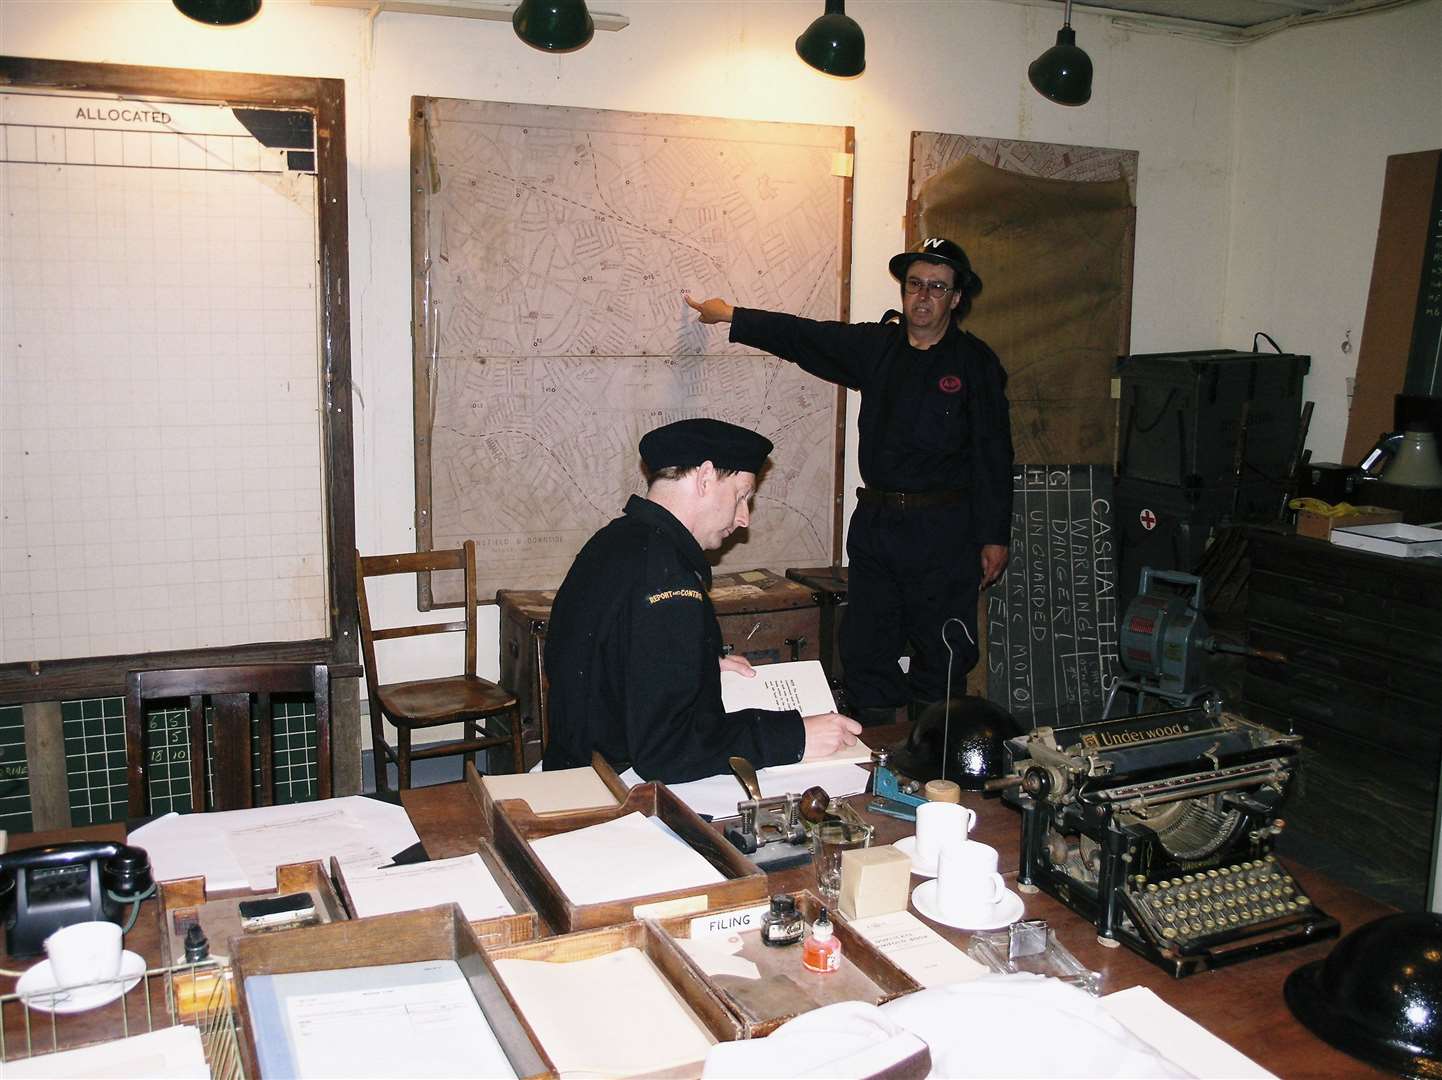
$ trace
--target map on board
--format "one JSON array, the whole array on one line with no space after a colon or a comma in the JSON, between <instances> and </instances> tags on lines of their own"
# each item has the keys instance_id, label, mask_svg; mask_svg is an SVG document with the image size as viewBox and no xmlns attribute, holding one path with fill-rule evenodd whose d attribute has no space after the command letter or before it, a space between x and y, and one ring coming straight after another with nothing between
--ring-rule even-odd
<instances>
[{"instance_id":1,"label":"map on board","mask_svg":"<svg viewBox=\"0 0 1442 1080\"><path fill-rule=\"evenodd\" d=\"M559 584L580 546L644 487L636 446L644 431L679 418L711 416L755 428L777 444L753 504L752 523L720 557L724 571L832 562L837 538L841 393L793 366L727 340L726 326L700 326L682 294L826 319L847 318L850 129L444 99L416 99L413 115L417 547L451 549L469 537L477 542L481 599L499 589L547 588ZM460 583L433 576L431 603L459 603Z\"/></svg>"}]
</instances>

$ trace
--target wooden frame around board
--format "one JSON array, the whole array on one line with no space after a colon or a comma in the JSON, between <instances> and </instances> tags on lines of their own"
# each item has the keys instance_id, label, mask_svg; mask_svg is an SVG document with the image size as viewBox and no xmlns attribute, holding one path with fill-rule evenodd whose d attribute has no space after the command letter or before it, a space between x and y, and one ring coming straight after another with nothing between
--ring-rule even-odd
<instances>
[{"instance_id":1,"label":"wooden frame around board","mask_svg":"<svg viewBox=\"0 0 1442 1080\"><path fill-rule=\"evenodd\" d=\"M0 702L9 704L125 694L126 673L133 669L195 667L223 663L303 662L329 664L332 677L358 677L354 572L354 504L348 290L347 184L345 150L344 85L343 80L77 62L0 56L0 87L136 96L159 101L309 110L315 115L318 248L319 372L327 555L328 634L327 638L60 660L34 660L0 665Z\"/></svg>"},{"instance_id":2,"label":"wooden frame around board","mask_svg":"<svg viewBox=\"0 0 1442 1080\"><path fill-rule=\"evenodd\" d=\"M415 96L411 103L412 255L412 324L417 551L433 550L436 545L436 505L434 477L435 441L432 437L439 394L433 392L430 383L440 321L433 289L433 253L430 243L432 204L439 190L439 155L429 110L450 99ZM837 195L840 223L836 246L837 309L820 317L850 321L853 182L850 163L854 161L855 133L852 127L725 120L721 118L665 115L665 119L694 124L752 124L761 128L813 128L839 131L841 144L832 159L832 174L841 181ZM829 435L832 441L830 502L827 534L828 552L818 556L770 559L778 573L786 565L826 560L839 567L843 556L846 423L846 389L816 381L833 402ZM417 604L421 611L460 605L426 573L417 579ZM543 113L587 112L618 117L652 116L648 114L491 102L453 102L458 105L537 110ZM499 590L556 588L564 571L547 582L516 583L502 578ZM759 568L756 563L721 562L721 573ZM494 602L495 590L482 587L480 603ZM442 250L438 260L449 263L457 256ZM846 171L836 171L839 158L847 161ZM483 585L492 584L482 568ZM618 502L612 516L622 510Z\"/></svg>"}]
</instances>

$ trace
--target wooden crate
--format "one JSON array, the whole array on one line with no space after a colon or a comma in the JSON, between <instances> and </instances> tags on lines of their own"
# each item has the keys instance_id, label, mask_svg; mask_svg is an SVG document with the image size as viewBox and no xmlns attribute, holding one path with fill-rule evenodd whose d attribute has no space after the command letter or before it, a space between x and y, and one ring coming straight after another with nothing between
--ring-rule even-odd
<instances>
[{"instance_id":1,"label":"wooden crate","mask_svg":"<svg viewBox=\"0 0 1442 1080\"><path fill-rule=\"evenodd\" d=\"M629 948L637 948L646 956L703 1028L718 1042L735 1041L745 1036L735 1017L713 990L712 986L684 956L669 937L654 922L633 922L549 938L526 944L496 950L491 953L492 960L515 959L561 964L585 960Z\"/></svg>"},{"instance_id":2,"label":"wooden crate","mask_svg":"<svg viewBox=\"0 0 1442 1080\"><path fill-rule=\"evenodd\" d=\"M493 799L482 777L474 767L474 763L468 760L464 772L464 779L473 796L480 805L484 822L494 836L497 801ZM599 753L593 753L591 768L595 771L603 786L615 797L616 805L625 802L630 790L625 783ZM540 812L536 816L541 818L554 817L571 811ZM515 800L524 804L526 800Z\"/></svg>"},{"instance_id":3,"label":"wooden crate","mask_svg":"<svg viewBox=\"0 0 1442 1080\"><path fill-rule=\"evenodd\" d=\"M551 926L558 934L617 924L639 918L704 912L713 908L761 901L768 896L766 876L664 785L652 782L634 786L619 807L542 817L533 814L522 800L503 800L498 803L494 829L495 847ZM534 852L532 840L611 821L635 812L658 818L727 878L725 882L600 903L578 905L570 900Z\"/></svg>"},{"instance_id":4,"label":"wooden crate","mask_svg":"<svg viewBox=\"0 0 1442 1080\"><path fill-rule=\"evenodd\" d=\"M476 934L462 916L458 905L452 904L425 909L239 939L232 960L238 991L236 996L247 1075L264 1079L258 1069L253 1021L245 993L245 980L261 975L344 969L432 960L453 960L459 965L500 1044L519 1077L553 1077L556 1071L505 991Z\"/></svg>"},{"instance_id":5,"label":"wooden crate","mask_svg":"<svg viewBox=\"0 0 1442 1080\"><path fill-rule=\"evenodd\" d=\"M822 974L809 971L801 965L801 944L776 948L761 944L759 929L739 929L744 941L741 956L756 963L761 973L760 981L729 977L722 981L706 975L697 961L678 947L686 963L707 982L737 1020L746 1038L765 1036L785 1022L811 1009L841 1001L860 1001L878 1005L921 988L920 984L890 961L835 913L831 913L834 931L842 950L842 963L839 971ZM678 916L658 920L656 926L672 940L688 940L704 917ZM822 902L808 891L793 894L798 910L809 924L816 918ZM729 912L724 909L708 913L711 918L724 918Z\"/></svg>"},{"instance_id":6,"label":"wooden crate","mask_svg":"<svg viewBox=\"0 0 1442 1080\"><path fill-rule=\"evenodd\" d=\"M506 867L491 843L483 838L477 838L477 853L515 914L470 921L469 924L484 948L492 948L534 940L540 934L539 917L534 906ZM357 919L356 906L346 882L343 866L332 856L331 871L348 911Z\"/></svg>"}]
</instances>

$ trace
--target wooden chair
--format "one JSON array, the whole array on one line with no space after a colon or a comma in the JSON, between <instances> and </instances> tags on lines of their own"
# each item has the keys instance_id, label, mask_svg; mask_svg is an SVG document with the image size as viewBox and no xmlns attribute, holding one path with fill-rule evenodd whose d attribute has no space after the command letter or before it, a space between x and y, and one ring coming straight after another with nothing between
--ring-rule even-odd
<instances>
[{"instance_id":1,"label":"wooden chair","mask_svg":"<svg viewBox=\"0 0 1442 1080\"><path fill-rule=\"evenodd\" d=\"M516 698L505 689L477 676L476 562L474 541L468 541L459 549L392 555L356 556L356 584L359 628L367 683L377 791L389 788L387 762L394 761L398 769L398 789L410 788L412 760L473 753L510 743L514 772L524 771L521 724ZM456 621L372 629L365 580L377 576L463 569L465 585L464 619ZM463 631L465 635L465 672L459 675L386 684L379 679L375 653L375 641ZM463 726L463 738L411 749L411 730L460 722ZM479 725L498 717L508 717L504 733L480 734ZM387 718L396 726L396 746L393 750L385 741L384 722Z\"/></svg>"},{"instance_id":2,"label":"wooden chair","mask_svg":"<svg viewBox=\"0 0 1442 1080\"><path fill-rule=\"evenodd\" d=\"M326 664L279 663L180 669L139 670L128 673L125 715L129 813L136 818L150 813L149 780L146 764L151 752L145 740L147 707L161 701L188 699L190 789L194 811L247 808L253 805L251 735L253 706L259 717L260 804L272 805L275 794L274 746L271 695L292 693L313 695L316 724L317 791L320 798L329 798L332 792L332 760L330 740L329 672ZM207 741L205 707L208 702L213 709L212 737ZM207 755L212 783L207 784Z\"/></svg>"}]
</instances>

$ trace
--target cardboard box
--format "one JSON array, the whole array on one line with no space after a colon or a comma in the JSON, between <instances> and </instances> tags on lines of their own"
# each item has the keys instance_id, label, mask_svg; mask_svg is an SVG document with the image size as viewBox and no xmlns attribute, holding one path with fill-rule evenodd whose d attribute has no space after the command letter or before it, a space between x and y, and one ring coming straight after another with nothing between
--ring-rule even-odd
<instances>
[{"instance_id":1,"label":"cardboard box","mask_svg":"<svg viewBox=\"0 0 1442 1080\"><path fill-rule=\"evenodd\" d=\"M1358 506L1356 514L1343 517L1331 517L1308 510L1299 510L1296 525L1296 535L1329 541L1333 528L1400 522L1403 518L1403 511L1374 506Z\"/></svg>"},{"instance_id":2,"label":"cardboard box","mask_svg":"<svg viewBox=\"0 0 1442 1080\"><path fill-rule=\"evenodd\" d=\"M1442 555L1442 529L1399 523L1352 527L1337 526L1331 536L1331 543L1386 555L1405 558Z\"/></svg>"},{"instance_id":3,"label":"cardboard box","mask_svg":"<svg viewBox=\"0 0 1442 1080\"><path fill-rule=\"evenodd\" d=\"M850 850L842 852L840 903L840 912L849 919L859 919L904 910L908 907L912 866L911 859L892 845Z\"/></svg>"}]
</instances>

